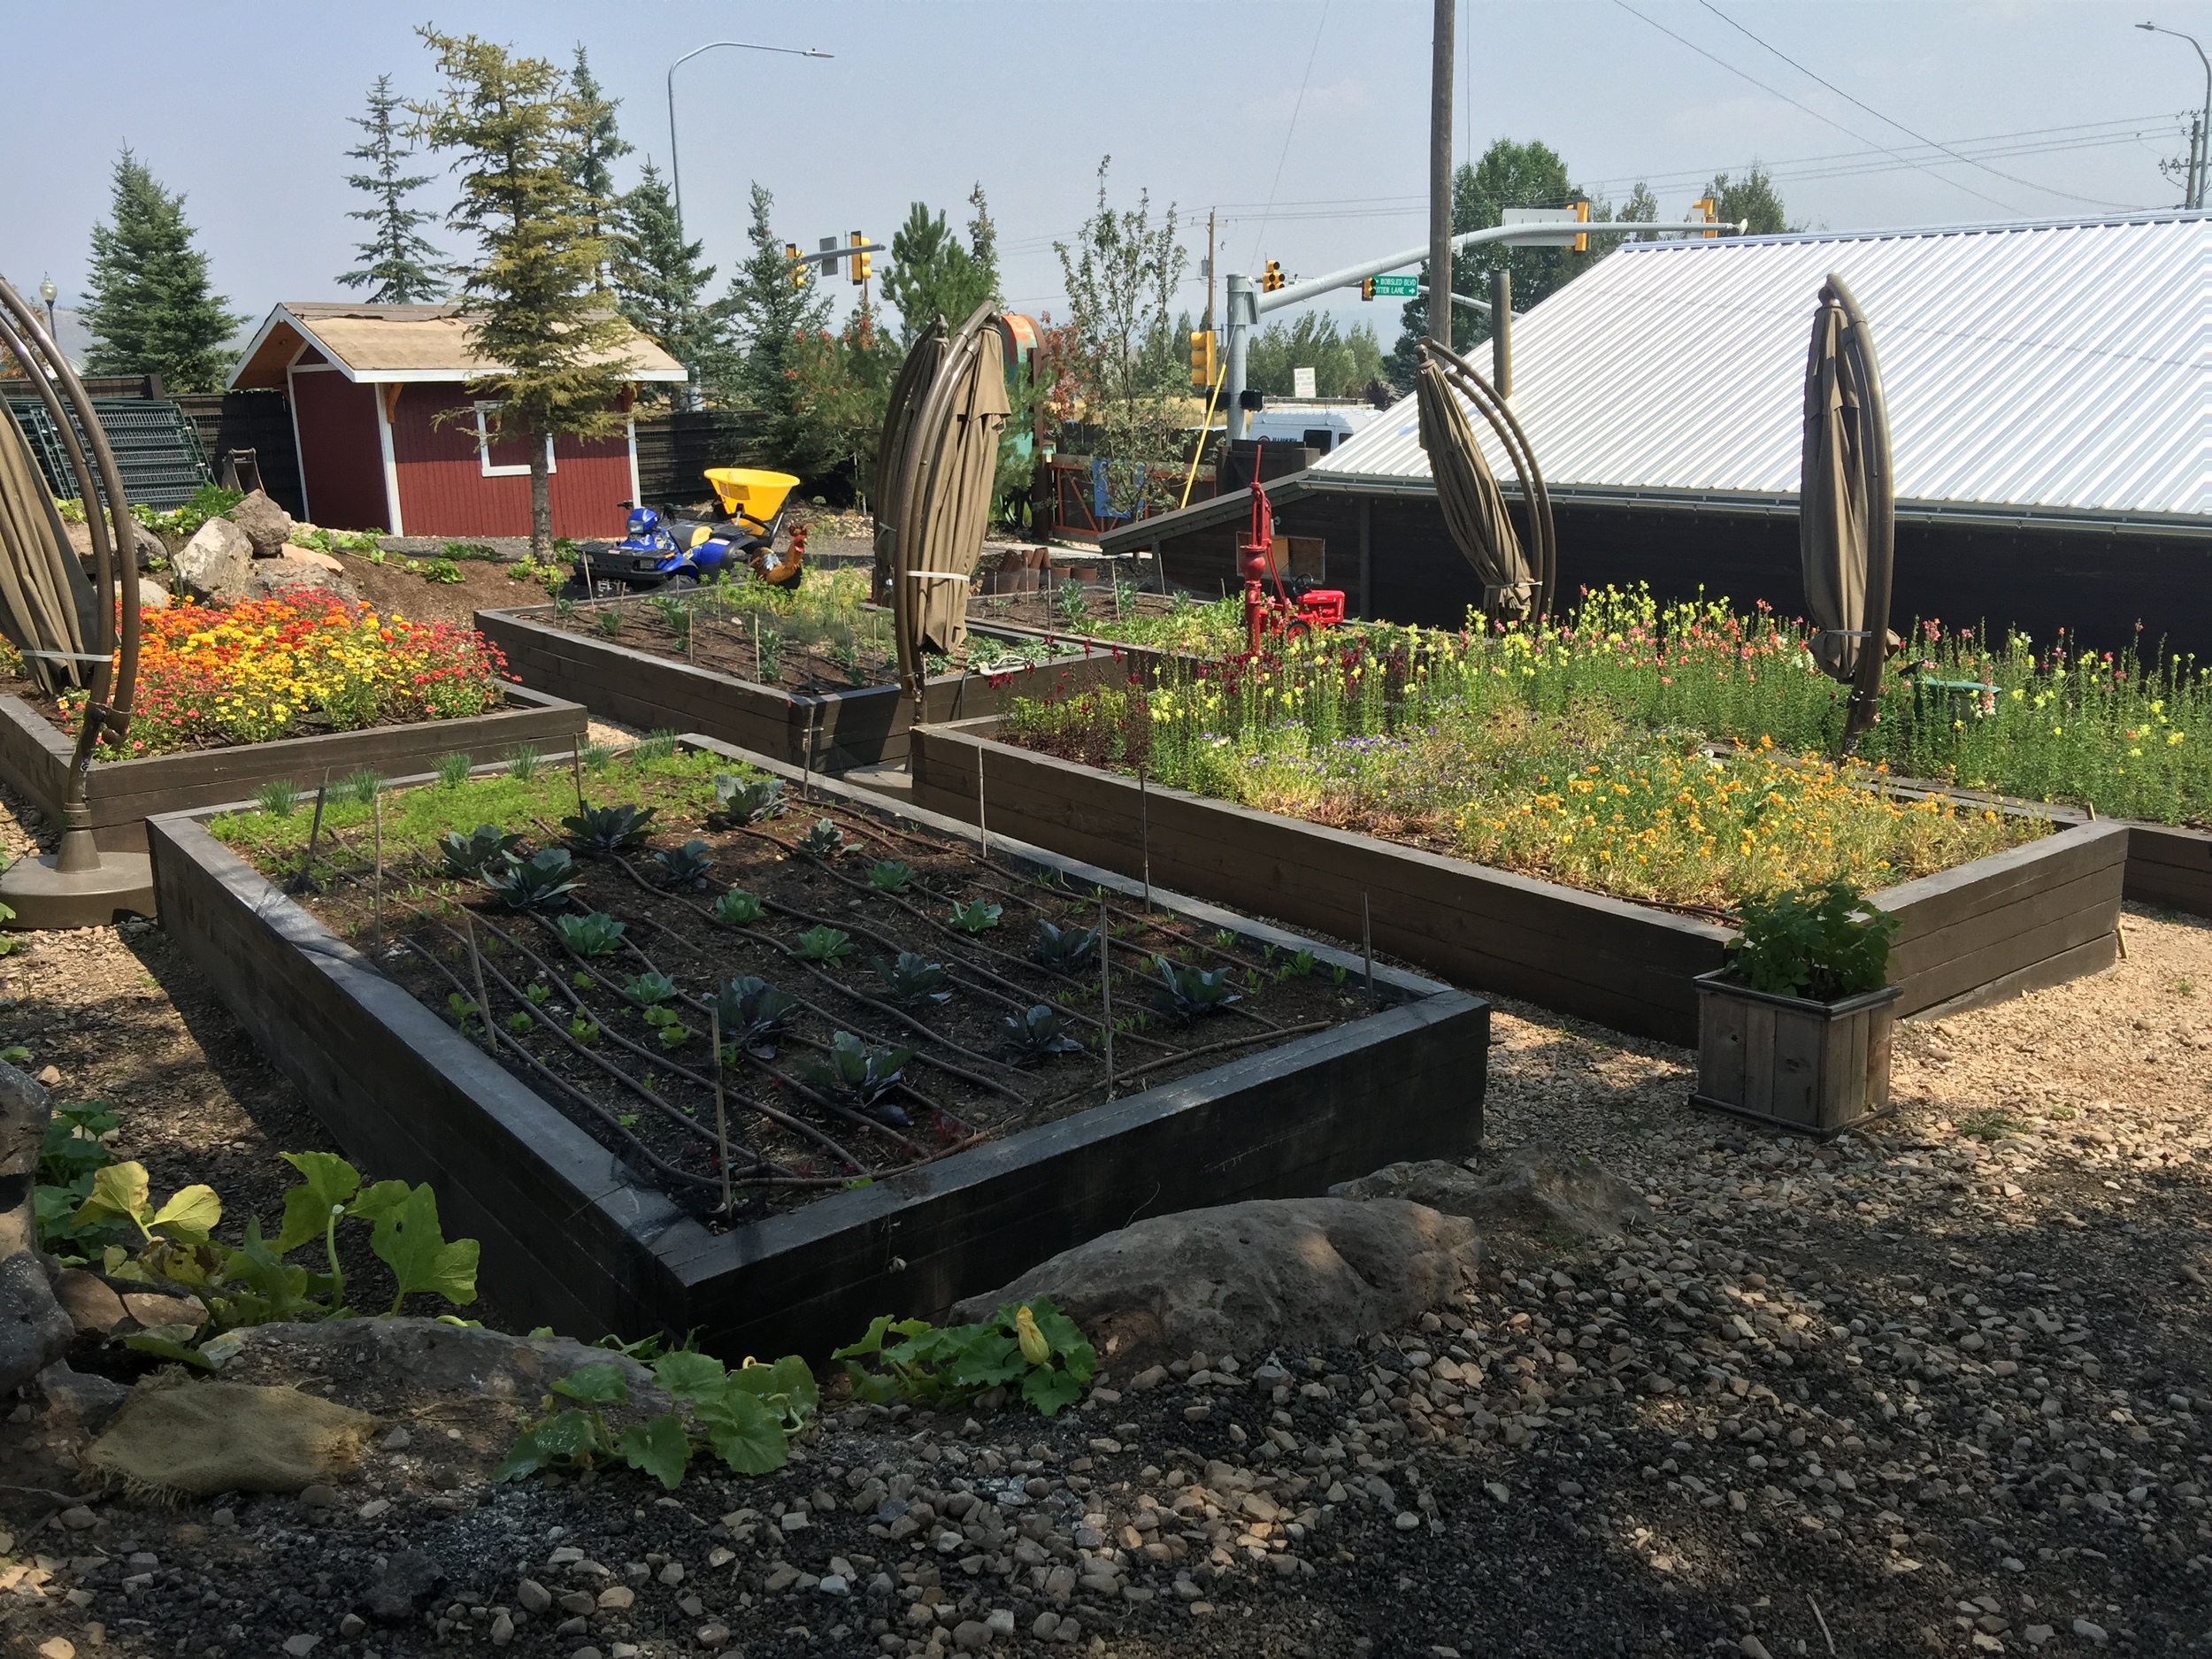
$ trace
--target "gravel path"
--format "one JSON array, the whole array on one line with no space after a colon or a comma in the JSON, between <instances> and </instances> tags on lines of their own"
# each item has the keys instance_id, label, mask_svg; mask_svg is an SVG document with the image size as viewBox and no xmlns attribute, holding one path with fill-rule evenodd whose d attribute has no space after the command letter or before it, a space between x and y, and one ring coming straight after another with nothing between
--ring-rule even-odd
<instances>
[{"instance_id":1,"label":"gravel path","mask_svg":"<svg viewBox=\"0 0 2212 1659\"><path fill-rule=\"evenodd\" d=\"M1413 1329L1349 1351L1187 1356L1162 1372L1107 1379L1069 1418L832 1407L824 1432L782 1477L749 1482L695 1474L673 1498L626 1471L591 1483L492 1488L483 1477L503 1447L419 1423L334 1490L164 1510L112 1499L60 1512L82 1436L64 1406L27 1401L0 1432L0 1513L15 1530L0 1586L10 1651L388 1655L492 1647L560 1656L998 1652L1177 1655L2177 1653L2211 1649L2211 1371L2204 1328L2212 1224L2202 1180L2212 1090L2212 925L2130 909L2127 961L2111 974L1901 1033L1893 1119L1820 1147L1688 1110L1692 1056L1506 1003L1495 1023L1490 1141L1571 1147L1645 1188L1660 1224L1617 1249L1566 1237L1492 1239L1492 1275ZM0 964L8 1032L62 1075L64 1094L107 1093L125 1111L124 1145L167 1179L205 1175L270 1210L250 1164L318 1139L297 1100L153 934L42 937Z\"/></svg>"}]
</instances>

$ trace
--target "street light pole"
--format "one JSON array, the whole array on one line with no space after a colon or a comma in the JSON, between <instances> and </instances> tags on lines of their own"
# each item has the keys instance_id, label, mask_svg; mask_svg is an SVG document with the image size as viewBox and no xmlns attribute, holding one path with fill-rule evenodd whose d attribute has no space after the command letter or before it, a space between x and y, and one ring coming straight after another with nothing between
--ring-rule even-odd
<instances>
[{"instance_id":1,"label":"street light pole","mask_svg":"<svg viewBox=\"0 0 2212 1659\"><path fill-rule=\"evenodd\" d=\"M50 340L55 335L55 308L58 289L49 274L42 280L38 292L46 311L49 324L48 334Z\"/></svg>"},{"instance_id":2,"label":"street light pole","mask_svg":"<svg viewBox=\"0 0 2212 1659\"><path fill-rule=\"evenodd\" d=\"M2206 100L2192 147L2190 173L2185 190L2185 207L2201 210L2205 204L2207 174L2212 168L2212 58L2208 58L2202 45L2193 36L2147 21L2137 26L2140 30L2168 35L2188 42L2196 51L2206 71Z\"/></svg>"},{"instance_id":3,"label":"street light pole","mask_svg":"<svg viewBox=\"0 0 2212 1659\"><path fill-rule=\"evenodd\" d=\"M675 68L708 50L725 47L827 59L835 55L814 49L792 49L729 41L710 42L681 56L670 65L666 76L666 92L671 142L671 176L680 244L683 239L683 216L680 167L678 160L676 118L673 94L673 75Z\"/></svg>"}]
</instances>

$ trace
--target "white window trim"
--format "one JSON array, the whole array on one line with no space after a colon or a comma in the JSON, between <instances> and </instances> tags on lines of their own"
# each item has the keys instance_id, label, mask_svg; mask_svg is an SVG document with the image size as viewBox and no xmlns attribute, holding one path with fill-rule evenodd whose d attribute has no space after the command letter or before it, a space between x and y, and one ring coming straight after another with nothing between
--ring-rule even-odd
<instances>
[{"instance_id":1,"label":"white window trim","mask_svg":"<svg viewBox=\"0 0 2212 1659\"><path fill-rule=\"evenodd\" d=\"M529 464L495 465L489 459L489 437L487 422L487 411L497 411L501 404L495 401L478 401L474 404L479 449L480 476L487 478L528 476L531 471ZM545 440L548 474L557 471L553 439L549 434Z\"/></svg>"}]
</instances>

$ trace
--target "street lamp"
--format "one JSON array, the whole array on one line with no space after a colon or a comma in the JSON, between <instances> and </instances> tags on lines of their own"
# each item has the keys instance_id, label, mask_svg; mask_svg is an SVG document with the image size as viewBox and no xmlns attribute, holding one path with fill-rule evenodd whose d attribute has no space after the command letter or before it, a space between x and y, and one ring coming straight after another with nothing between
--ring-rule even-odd
<instances>
[{"instance_id":1,"label":"street lamp","mask_svg":"<svg viewBox=\"0 0 2212 1659\"><path fill-rule=\"evenodd\" d=\"M49 323L49 337L52 338L55 334L55 323L54 313L58 290L51 277L49 275L43 278L37 291L46 311Z\"/></svg>"},{"instance_id":2,"label":"street lamp","mask_svg":"<svg viewBox=\"0 0 2212 1659\"><path fill-rule=\"evenodd\" d=\"M709 50L723 47L757 50L826 59L835 55L814 49L793 49L718 40L706 44L681 56L671 65L667 72L666 81L671 143L671 174L680 244L683 238L683 219L680 166L678 162L673 80L674 70L691 58Z\"/></svg>"},{"instance_id":3,"label":"street lamp","mask_svg":"<svg viewBox=\"0 0 2212 1659\"><path fill-rule=\"evenodd\" d=\"M2137 26L2141 30L2169 35L2186 41L2194 48L2206 71L2207 88L2206 102L2192 150L2191 167L2185 206L2201 210L2205 204L2206 174L2212 170L2212 156L2207 153L2212 147L2212 60L2194 36L2146 21Z\"/></svg>"}]
</instances>

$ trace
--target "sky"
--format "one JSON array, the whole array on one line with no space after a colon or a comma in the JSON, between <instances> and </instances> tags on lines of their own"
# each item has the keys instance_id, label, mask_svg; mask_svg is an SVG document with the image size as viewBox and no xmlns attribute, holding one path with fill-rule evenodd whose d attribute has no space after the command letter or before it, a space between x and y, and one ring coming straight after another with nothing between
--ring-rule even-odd
<instances>
[{"instance_id":1,"label":"sky","mask_svg":"<svg viewBox=\"0 0 2212 1659\"><path fill-rule=\"evenodd\" d=\"M1420 0L1183 0L1179 4L827 0L750 4L449 0L403 6L203 0L190 6L84 0L12 12L11 48L54 71L16 77L10 128L32 135L0 196L0 269L27 294L50 273L69 305L84 281L91 226L107 211L113 156L127 143L187 203L220 293L257 322L279 300L343 300L360 201L342 183L366 88L382 72L407 96L428 96L435 78L415 26L478 34L565 62L580 42L637 150L620 170L669 158L668 65L690 49L718 39L820 50L829 59L713 50L675 72L685 219L724 276L742 254L746 188L756 178L774 192L779 235L806 245L858 228L883 242L918 198L959 223L979 181L1000 231L1005 295L1012 310L1065 314L1055 242L1071 237L1092 207L1103 157L1115 205L1174 206L1191 260L1181 303L1202 310L1208 211L1218 213L1218 269L1313 274L1424 242L1432 5ZM1549 143L1583 188L1619 202L1648 180L1664 219L1680 218L1713 173L1766 165L1795 224L1837 229L2070 217L2175 205L2181 195L2156 164L2185 150L2183 123L2207 99L2206 72L2187 42L2132 27L2147 17L2212 44L2212 0L1761 3L1757 0L1460 0L1454 150L1461 159L1502 136ZM1329 309L1395 338L1398 308L1348 296ZM442 177L419 193L430 208L450 201Z\"/></svg>"}]
</instances>

